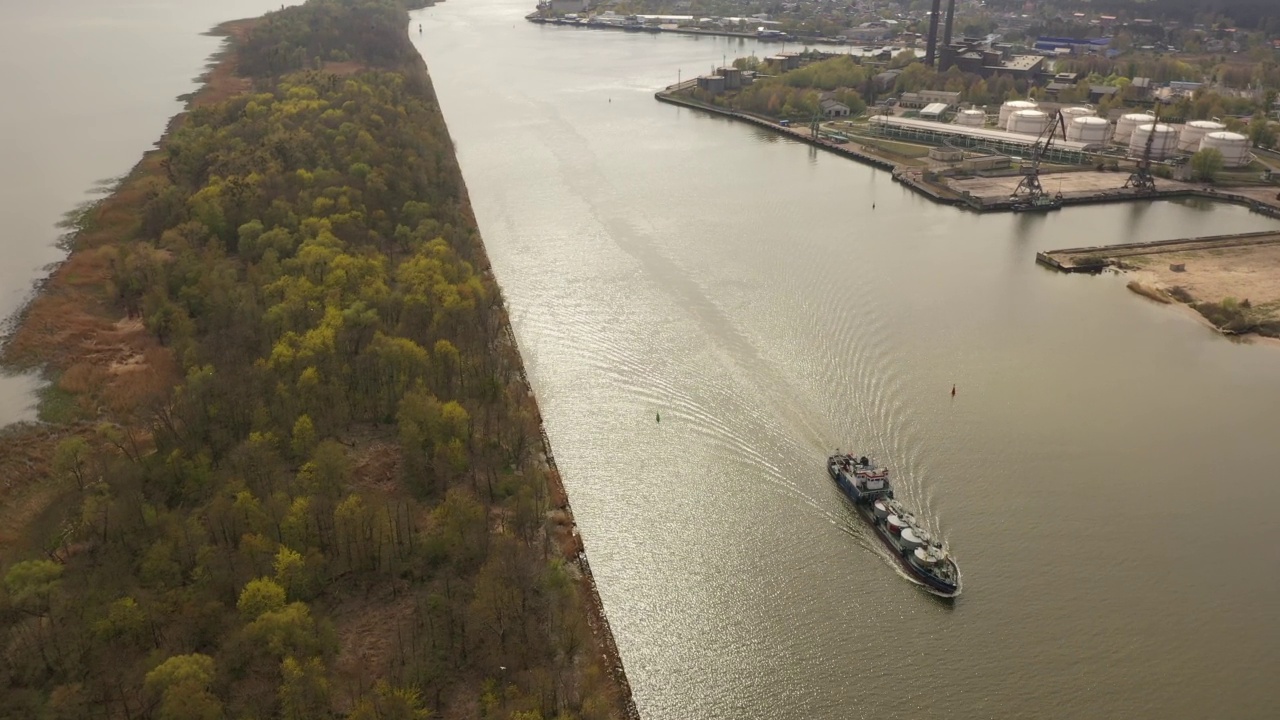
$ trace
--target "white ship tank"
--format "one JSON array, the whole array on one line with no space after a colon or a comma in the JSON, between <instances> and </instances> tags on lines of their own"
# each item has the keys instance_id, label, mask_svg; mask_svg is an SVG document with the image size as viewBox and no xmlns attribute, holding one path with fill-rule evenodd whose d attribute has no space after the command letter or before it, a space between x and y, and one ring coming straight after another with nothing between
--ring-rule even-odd
<instances>
[{"instance_id":1,"label":"white ship tank","mask_svg":"<svg viewBox=\"0 0 1280 720\"><path fill-rule=\"evenodd\" d=\"M1066 139L1070 141L1101 144L1106 142L1110 127L1110 123L1104 118L1088 116L1074 117L1067 125Z\"/></svg>"},{"instance_id":2,"label":"white ship tank","mask_svg":"<svg viewBox=\"0 0 1280 720\"><path fill-rule=\"evenodd\" d=\"M1149 136L1151 140L1150 158L1154 160L1163 160L1174 154L1177 146L1178 134L1175 128L1169 125L1149 123L1135 127L1130 140L1128 152L1130 157L1140 157L1144 155Z\"/></svg>"},{"instance_id":3,"label":"white ship tank","mask_svg":"<svg viewBox=\"0 0 1280 720\"><path fill-rule=\"evenodd\" d=\"M1200 149L1213 148L1222 153L1225 167L1232 168L1242 167L1249 164L1252 159L1249 140L1246 136L1236 133L1224 131L1220 132L1212 132L1205 135L1200 144Z\"/></svg>"},{"instance_id":4,"label":"white ship tank","mask_svg":"<svg viewBox=\"0 0 1280 720\"><path fill-rule=\"evenodd\" d=\"M934 549L921 547L914 550L912 557L917 564L924 567L932 567L938 564L942 559L942 554Z\"/></svg>"},{"instance_id":5,"label":"white ship tank","mask_svg":"<svg viewBox=\"0 0 1280 720\"><path fill-rule=\"evenodd\" d=\"M1039 135L1045 130L1050 117L1042 111L1031 109L1014 111L1010 116L1005 129L1010 132L1029 135Z\"/></svg>"},{"instance_id":6,"label":"white ship tank","mask_svg":"<svg viewBox=\"0 0 1280 720\"><path fill-rule=\"evenodd\" d=\"M975 109L968 109L960 111L956 116L955 124L968 127L981 127L985 125L986 119L986 115L984 111Z\"/></svg>"},{"instance_id":7,"label":"white ship tank","mask_svg":"<svg viewBox=\"0 0 1280 720\"><path fill-rule=\"evenodd\" d=\"M1015 112L1022 110L1034 110L1039 106L1034 101L1016 100L1012 100L1004 103L1000 109L998 119L999 128L1006 128L1011 115Z\"/></svg>"},{"instance_id":8,"label":"white ship tank","mask_svg":"<svg viewBox=\"0 0 1280 720\"><path fill-rule=\"evenodd\" d=\"M1153 120L1153 115L1145 113L1129 113L1121 116L1117 121L1115 132L1113 138L1116 143L1128 143L1131 139L1134 131L1140 124L1150 124Z\"/></svg>"},{"instance_id":9,"label":"white ship tank","mask_svg":"<svg viewBox=\"0 0 1280 720\"><path fill-rule=\"evenodd\" d=\"M906 524L896 515L889 515L887 519L887 525L891 535L900 535Z\"/></svg>"},{"instance_id":10,"label":"white ship tank","mask_svg":"<svg viewBox=\"0 0 1280 720\"><path fill-rule=\"evenodd\" d=\"M926 531L916 528L906 528L901 532L902 542L904 547L907 551L911 551L929 544L930 538Z\"/></svg>"},{"instance_id":11,"label":"white ship tank","mask_svg":"<svg viewBox=\"0 0 1280 720\"><path fill-rule=\"evenodd\" d=\"M1205 136L1211 133L1224 132L1226 128L1225 124L1212 120L1197 120L1186 123L1179 135L1178 150L1182 152L1196 152L1200 147L1201 142Z\"/></svg>"},{"instance_id":12,"label":"white ship tank","mask_svg":"<svg viewBox=\"0 0 1280 720\"><path fill-rule=\"evenodd\" d=\"M879 519L885 519L889 514L889 510L883 500L879 501L876 501L873 506L874 515Z\"/></svg>"}]
</instances>

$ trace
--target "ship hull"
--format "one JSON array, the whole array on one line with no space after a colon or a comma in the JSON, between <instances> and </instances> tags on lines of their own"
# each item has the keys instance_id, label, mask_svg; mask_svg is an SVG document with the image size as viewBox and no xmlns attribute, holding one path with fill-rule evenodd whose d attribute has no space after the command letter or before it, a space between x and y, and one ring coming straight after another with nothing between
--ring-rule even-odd
<instances>
[{"instance_id":1,"label":"ship hull","mask_svg":"<svg viewBox=\"0 0 1280 720\"><path fill-rule=\"evenodd\" d=\"M960 594L960 587L941 580L915 566L908 558L906 553L894 540L885 523L877 519L871 506L873 499L860 495L839 472L834 465L828 465L829 473L842 493L850 500L859 516L868 524L905 571L934 595L945 598L954 598Z\"/></svg>"}]
</instances>

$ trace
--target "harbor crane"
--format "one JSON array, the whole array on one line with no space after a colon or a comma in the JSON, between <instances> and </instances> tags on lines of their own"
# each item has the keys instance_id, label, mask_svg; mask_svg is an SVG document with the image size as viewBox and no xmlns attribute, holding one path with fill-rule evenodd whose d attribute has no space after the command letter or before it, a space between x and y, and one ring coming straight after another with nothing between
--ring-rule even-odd
<instances>
[{"instance_id":1,"label":"harbor crane","mask_svg":"<svg viewBox=\"0 0 1280 720\"><path fill-rule=\"evenodd\" d=\"M1125 189L1133 189L1141 193L1153 193L1156 189L1154 178L1150 171L1153 142L1159 125L1160 109L1160 104L1156 103L1154 117L1152 121L1152 132L1148 134L1142 156L1136 168L1124 184Z\"/></svg>"},{"instance_id":2,"label":"harbor crane","mask_svg":"<svg viewBox=\"0 0 1280 720\"><path fill-rule=\"evenodd\" d=\"M1032 147L1030 167L1024 165L1022 169L1023 177L1010 197L1014 210L1027 210L1034 209L1041 210L1054 209L1061 206L1061 194L1051 199L1042 186L1040 180L1040 164L1043 157L1051 147L1060 129L1064 139L1066 135L1065 121L1061 113L1055 113L1053 119L1039 135Z\"/></svg>"}]
</instances>

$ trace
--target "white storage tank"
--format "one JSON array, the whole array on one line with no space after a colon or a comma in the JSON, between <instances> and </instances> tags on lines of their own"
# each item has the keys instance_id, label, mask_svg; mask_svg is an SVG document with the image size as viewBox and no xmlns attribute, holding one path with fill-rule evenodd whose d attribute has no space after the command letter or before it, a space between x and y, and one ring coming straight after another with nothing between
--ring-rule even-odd
<instances>
[{"instance_id":1,"label":"white storage tank","mask_svg":"<svg viewBox=\"0 0 1280 720\"><path fill-rule=\"evenodd\" d=\"M889 511L884 501L878 500L873 504L874 515L879 519L884 519L889 515Z\"/></svg>"},{"instance_id":2,"label":"white storage tank","mask_svg":"<svg viewBox=\"0 0 1280 720\"><path fill-rule=\"evenodd\" d=\"M1034 101L1012 100L1004 103L1001 107L999 112L998 123L1000 128L1006 128L1012 114L1021 110L1035 110L1039 106Z\"/></svg>"},{"instance_id":3,"label":"white storage tank","mask_svg":"<svg viewBox=\"0 0 1280 720\"><path fill-rule=\"evenodd\" d=\"M976 109L968 109L960 111L956 116L955 124L968 127L981 127L985 125L986 119L986 115L984 111Z\"/></svg>"},{"instance_id":4,"label":"white storage tank","mask_svg":"<svg viewBox=\"0 0 1280 720\"><path fill-rule=\"evenodd\" d=\"M1226 128L1225 124L1212 120L1197 120L1186 123L1179 137L1178 150L1184 152L1196 152L1200 147L1201 142L1205 136L1211 133L1224 132Z\"/></svg>"},{"instance_id":5,"label":"white storage tank","mask_svg":"<svg viewBox=\"0 0 1280 720\"><path fill-rule=\"evenodd\" d=\"M1078 117L1089 117L1095 114L1092 108L1081 106L1064 107L1060 111L1063 116L1066 123L1069 126L1072 120Z\"/></svg>"},{"instance_id":6,"label":"white storage tank","mask_svg":"<svg viewBox=\"0 0 1280 720\"><path fill-rule=\"evenodd\" d=\"M1050 117L1042 111L1031 109L1016 110L1011 114L1005 129L1010 132L1031 135L1039 135L1046 129Z\"/></svg>"},{"instance_id":7,"label":"white storage tank","mask_svg":"<svg viewBox=\"0 0 1280 720\"><path fill-rule=\"evenodd\" d=\"M1083 106L1071 106L1060 108L1059 113L1062 117L1064 127L1070 128L1072 122L1075 118L1092 116L1094 112L1091 108ZM1063 137L1061 129L1057 129L1057 137Z\"/></svg>"},{"instance_id":8,"label":"white storage tank","mask_svg":"<svg viewBox=\"0 0 1280 720\"><path fill-rule=\"evenodd\" d=\"M1173 126L1162 124L1149 123L1135 127L1130 141L1128 153L1130 157L1143 157L1149 136L1151 140L1150 158L1154 160L1163 160L1173 155L1177 148L1178 132Z\"/></svg>"},{"instance_id":9,"label":"white storage tank","mask_svg":"<svg viewBox=\"0 0 1280 720\"><path fill-rule=\"evenodd\" d=\"M1130 141L1134 131L1139 125L1153 123L1153 115L1146 113L1129 113L1121 116L1118 120L1113 138L1116 143L1126 143Z\"/></svg>"},{"instance_id":10,"label":"white storage tank","mask_svg":"<svg viewBox=\"0 0 1280 720\"><path fill-rule=\"evenodd\" d=\"M1088 116L1080 116L1068 121L1066 139L1070 141L1098 144L1106 142L1110 127L1110 123L1104 118Z\"/></svg>"},{"instance_id":11,"label":"white storage tank","mask_svg":"<svg viewBox=\"0 0 1280 720\"><path fill-rule=\"evenodd\" d=\"M1213 148L1222 153L1225 167L1232 168L1243 167L1251 162L1250 142L1246 136L1236 133L1223 131L1209 133L1205 135L1200 144L1200 149Z\"/></svg>"}]
</instances>

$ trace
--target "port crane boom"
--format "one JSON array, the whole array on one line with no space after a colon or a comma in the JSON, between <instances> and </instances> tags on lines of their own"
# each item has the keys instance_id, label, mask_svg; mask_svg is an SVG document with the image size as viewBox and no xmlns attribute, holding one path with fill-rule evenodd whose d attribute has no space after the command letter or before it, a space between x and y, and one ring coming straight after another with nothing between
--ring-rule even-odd
<instances>
[{"instance_id":1,"label":"port crane boom","mask_svg":"<svg viewBox=\"0 0 1280 720\"><path fill-rule=\"evenodd\" d=\"M1160 104L1156 102L1154 117L1152 123L1152 132L1148 134L1144 148L1143 154L1136 168L1127 180L1123 187L1127 189L1131 188L1140 192L1147 193L1154 192L1156 188L1153 176L1150 171L1153 143L1159 127L1160 109Z\"/></svg>"},{"instance_id":2,"label":"port crane boom","mask_svg":"<svg viewBox=\"0 0 1280 720\"><path fill-rule=\"evenodd\" d=\"M1066 134L1065 120L1060 112L1054 115L1053 119L1040 134L1032 147L1030 167L1024 166L1022 170L1023 177L1009 199L1015 203L1015 208L1038 208L1057 203L1047 199L1047 194L1042 187L1039 176L1041 160L1051 147L1060 129L1064 139Z\"/></svg>"}]
</instances>

